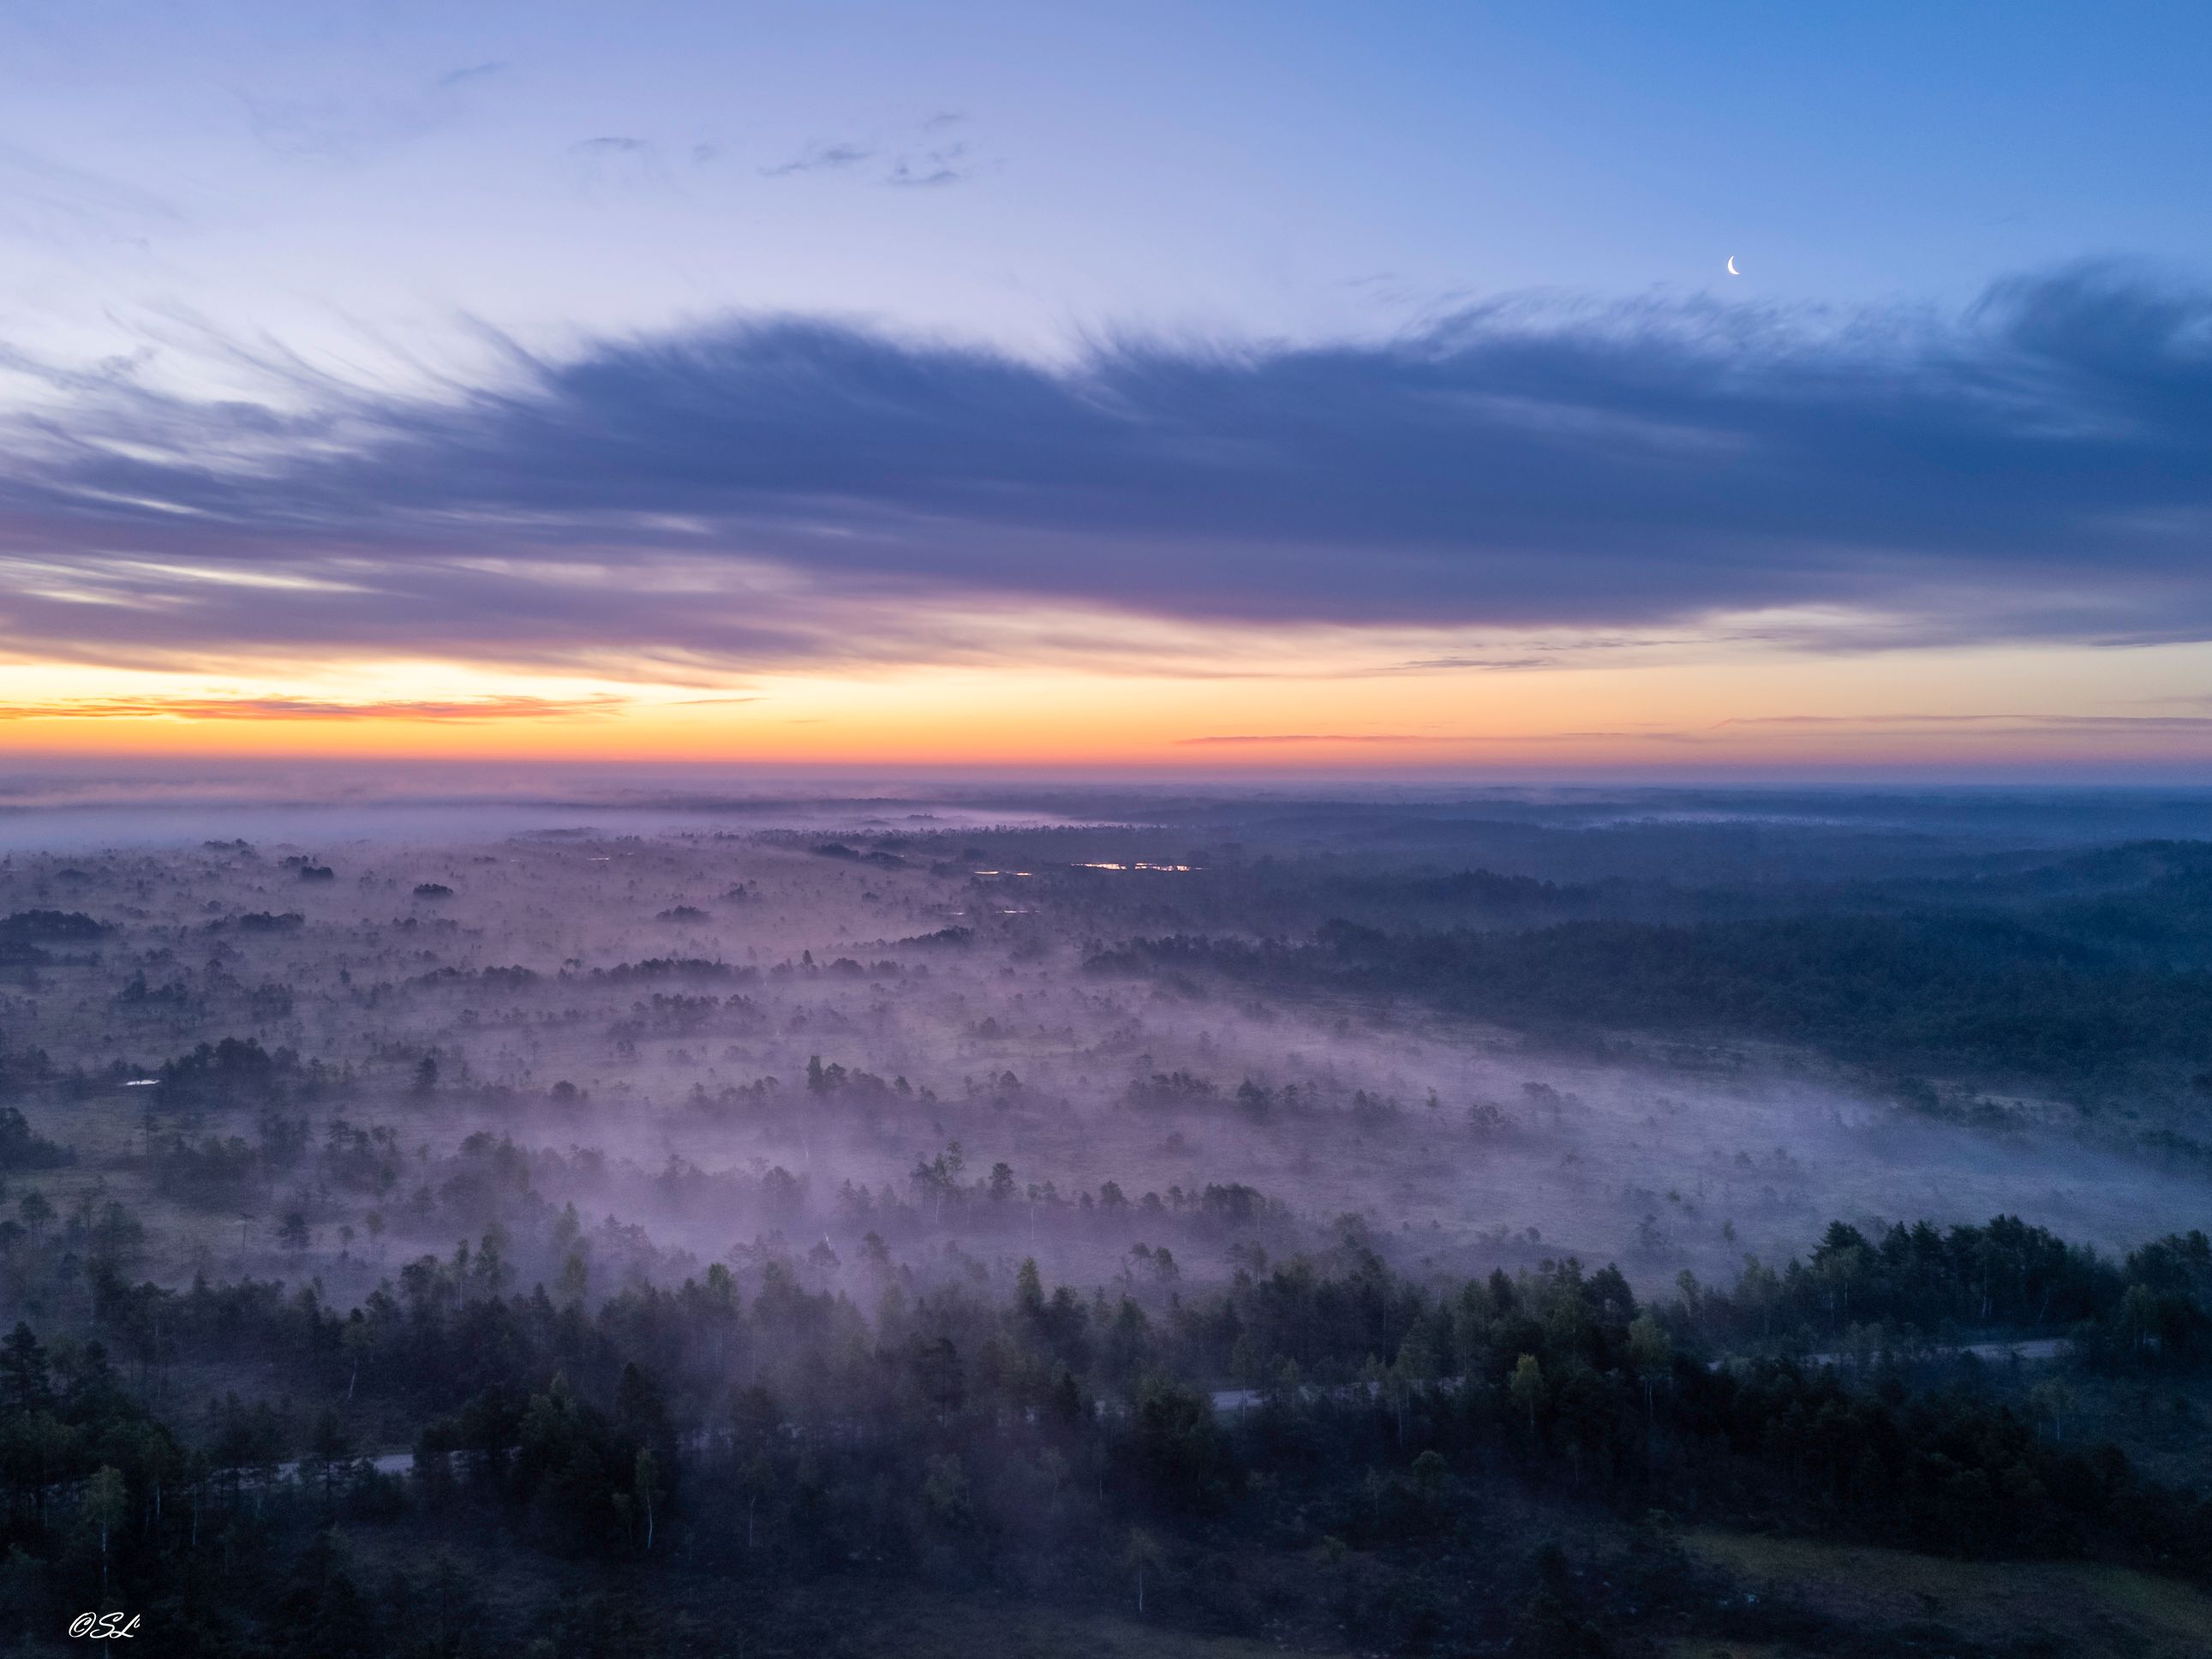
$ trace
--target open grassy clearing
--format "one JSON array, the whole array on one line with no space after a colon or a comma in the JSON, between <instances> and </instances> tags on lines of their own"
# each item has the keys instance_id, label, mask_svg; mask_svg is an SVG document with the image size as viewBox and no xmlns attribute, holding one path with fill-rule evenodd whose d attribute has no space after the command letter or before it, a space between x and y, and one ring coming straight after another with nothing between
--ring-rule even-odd
<instances>
[{"instance_id":1,"label":"open grassy clearing","mask_svg":"<svg viewBox=\"0 0 2212 1659\"><path fill-rule=\"evenodd\" d=\"M2186 1585L2131 1570L2090 1563L1962 1561L1881 1548L1698 1528L1682 1539L1692 1554L1734 1574L1747 1588L1765 1597L1786 1597L1857 1631L1927 1638L1944 1629L1977 1644L2102 1659L2197 1659L2212 1651L2212 1597ZM1677 1659L1781 1658L1790 1650L1702 1639L1677 1644Z\"/></svg>"}]
</instances>

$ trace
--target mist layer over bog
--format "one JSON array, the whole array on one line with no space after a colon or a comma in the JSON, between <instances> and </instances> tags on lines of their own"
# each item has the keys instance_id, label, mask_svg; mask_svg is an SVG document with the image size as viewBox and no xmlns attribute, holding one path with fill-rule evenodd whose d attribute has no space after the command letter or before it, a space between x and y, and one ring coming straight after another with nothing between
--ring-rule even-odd
<instances>
[{"instance_id":1,"label":"mist layer over bog","mask_svg":"<svg viewBox=\"0 0 2212 1659\"><path fill-rule=\"evenodd\" d=\"M1420 801L1030 792L1018 797L601 800L383 801L337 809L227 800L179 811L76 799L9 815L1 875L8 1082L35 1133L76 1149L81 1184L145 1215L143 1271L175 1283L204 1270L314 1279L346 1300L420 1254L492 1248L505 1283L587 1294L726 1267L743 1281L774 1269L869 1305L889 1285L1010 1284L1025 1258L1053 1281L1162 1300L1292 1255L1364 1244L1415 1279L1576 1256L1651 1286L1797 1254L1829 1219L1967 1221L2005 1211L2114 1250L2200 1218L2211 1164L2189 1129L2203 1091L2185 1032L2042 1069L1972 1039L1990 976L2040 940L2094 981L2197 982L2185 951L2110 914L2191 870L2156 834L2207 815L2194 797L1956 798L1501 794ZM1826 981L1735 994L1728 966L1779 927L1801 960L1845 952L1852 985L1894 979L1838 1014ZM1930 949L1960 957L1958 975L1925 978ZM1797 1037L1791 995L1824 1011Z\"/></svg>"}]
</instances>

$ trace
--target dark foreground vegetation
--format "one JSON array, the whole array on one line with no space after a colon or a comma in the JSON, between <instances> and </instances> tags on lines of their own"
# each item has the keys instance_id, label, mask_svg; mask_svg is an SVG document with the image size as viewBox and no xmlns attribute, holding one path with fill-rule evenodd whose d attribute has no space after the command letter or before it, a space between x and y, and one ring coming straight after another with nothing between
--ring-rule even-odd
<instances>
[{"instance_id":1,"label":"dark foreground vegetation","mask_svg":"<svg viewBox=\"0 0 2212 1659\"><path fill-rule=\"evenodd\" d=\"M2106 1376L2183 1378L2212 1364L2212 1242L2170 1237L2115 1262L2002 1217L1982 1227L1832 1228L1802 1260L1641 1304L1620 1273L1565 1261L1453 1285L1418 1285L1390 1271L1352 1225L1323 1256L1251 1266L1223 1291L1156 1303L1044 1285L1030 1267L1006 1304L945 1288L915 1295L888 1268L872 1315L770 1263L747 1295L720 1265L675 1289L634 1288L601 1302L501 1291L496 1240L410 1263L356 1308L328 1306L313 1289L251 1280L174 1291L124 1280L87 1237L89 1318L64 1334L19 1324L0 1346L0 1471L5 1481L7 1635L52 1633L94 1605L139 1613L158 1653L368 1655L601 1654L681 1636L713 1651L806 1651L837 1600L909 1592L1141 1619L1158 1630L1389 1652L1600 1654L1699 1630L1859 1650L1802 1610L1747 1602L1682 1553L1678 1527L1726 1525L1980 1559L2085 1559L2212 1583L2212 1507L2147 1478L2067 1423L2075 1390ZM1993 1332L2067 1335L2070 1362L2024 1396L1937 1346Z\"/></svg>"}]
</instances>

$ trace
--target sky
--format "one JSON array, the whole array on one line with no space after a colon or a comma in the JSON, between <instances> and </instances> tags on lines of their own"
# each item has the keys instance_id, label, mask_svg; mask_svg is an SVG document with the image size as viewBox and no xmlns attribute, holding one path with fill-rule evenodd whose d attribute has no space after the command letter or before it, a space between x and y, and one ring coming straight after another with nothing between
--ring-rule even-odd
<instances>
[{"instance_id":1,"label":"sky","mask_svg":"<svg viewBox=\"0 0 2212 1659\"><path fill-rule=\"evenodd\" d=\"M1027 5L76 4L0 10L0 763L123 756L424 757L1408 775L2212 779L2212 150L2200 142L2212 11L2175 5Z\"/></svg>"}]
</instances>

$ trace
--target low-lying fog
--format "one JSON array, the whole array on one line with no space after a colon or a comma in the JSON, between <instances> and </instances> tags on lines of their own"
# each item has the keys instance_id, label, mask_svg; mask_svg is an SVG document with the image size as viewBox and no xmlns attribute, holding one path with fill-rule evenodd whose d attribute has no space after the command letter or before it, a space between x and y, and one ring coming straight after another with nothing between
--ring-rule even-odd
<instances>
[{"instance_id":1,"label":"low-lying fog","mask_svg":"<svg viewBox=\"0 0 2212 1659\"><path fill-rule=\"evenodd\" d=\"M2000 1132L1942 1121L1858 1095L1789 1054L1643 1042L1609 1058L1561 1058L1504 1033L1374 1003L1266 1005L1254 996L1097 972L1097 904L1065 917L1058 884L938 810L846 815L845 838L767 831L537 830L420 839L424 813L306 839L12 854L0 866L0 913L15 918L0 967L0 1093L77 1160L45 1186L60 1206L118 1204L143 1226L137 1270L161 1279L252 1271L357 1297L418 1255L467 1248L500 1282L588 1294L636 1275L678 1279L717 1261L756 1278L772 1263L869 1302L890 1281L1005 1280L1030 1255L1053 1282L1130 1285L1152 1297L1358 1233L1402 1268L1468 1271L1571 1254L1650 1285L1802 1253L1830 1218L1976 1220L2003 1210L2113 1249L2203 1220L2203 1178L2084 1149L2060 1113L2014 1113ZM1088 892L1142 894L1182 872L1095 870ZM1149 860L1103 856L1096 833L1059 866Z\"/></svg>"}]
</instances>

